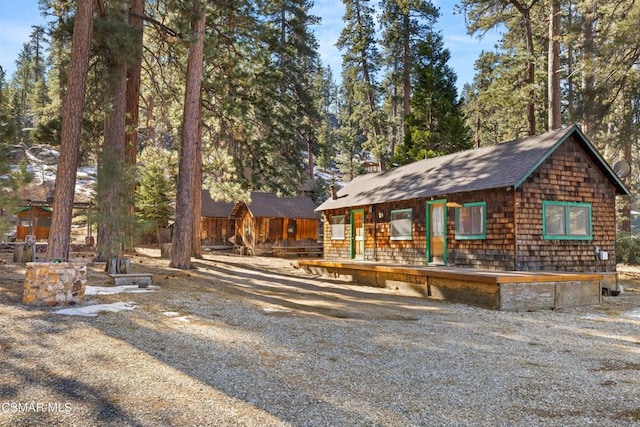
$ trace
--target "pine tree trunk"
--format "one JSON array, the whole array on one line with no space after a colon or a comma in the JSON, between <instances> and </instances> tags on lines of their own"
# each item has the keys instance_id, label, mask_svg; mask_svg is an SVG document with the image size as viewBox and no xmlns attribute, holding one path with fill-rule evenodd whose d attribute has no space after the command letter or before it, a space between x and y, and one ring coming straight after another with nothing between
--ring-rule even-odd
<instances>
[{"instance_id":1,"label":"pine tree trunk","mask_svg":"<svg viewBox=\"0 0 640 427\"><path fill-rule=\"evenodd\" d=\"M68 83L62 116L62 127L60 153L54 198L52 221L47 255L47 259L55 259L68 260L72 216L82 123L86 84L91 41L93 32L93 17L95 4L94 0L78 0L73 33Z\"/></svg>"},{"instance_id":2,"label":"pine tree trunk","mask_svg":"<svg viewBox=\"0 0 640 427\"><path fill-rule=\"evenodd\" d=\"M136 41L136 46L139 56L133 64L128 66L127 71L126 106L126 139L125 152L126 162L132 170L136 166L137 152L138 141L137 137L139 118L139 105L141 74L142 42L143 32L143 21L141 17L144 15L144 0L132 0L132 4L129 10L129 24L139 31L138 37ZM129 181L129 211L132 216L135 214L135 180ZM130 229L128 233L129 238L126 245L128 250L133 250L133 229ZM128 227L134 227L131 222Z\"/></svg>"},{"instance_id":3,"label":"pine tree trunk","mask_svg":"<svg viewBox=\"0 0 640 427\"><path fill-rule=\"evenodd\" d=\"M400 139L400 132L402 127L402 135L406 134L406 130L407 126L406 121L402 119L406 116L406 111L403 111L402 117L399 117L398 106L399 103L398 98L398 86L393 84L393 94L390 100L391 106L391 134L390 155L392 159L395 154L396 148ZM396 61L394 64L394 73L396 73L398 65Z\"/></svg>"},{"instance_id":4,"label":"pine tree trunk","mask_svg":"<svg viewBox=\"0 0 640 427\"><path fill-rule=\"evenodd\" d=\"M531 25L531 19L528 10L524 19L524 23L526 35L526 44L529 57L527 61L527 77L526 81L530 88L529 95L529 100L527 103L527 113L528 131L529 135L536 135L536 129L535 106L534 100L535 94L533 87L535 83L535 62L533 36L533 31Z\"/></svg>"},{"instance_id":5,"label":"pine tree trunk","mask_svg":"<svg viewBox=\"0 0 640 427\"><path fill-rule=\"evenodd\" d=\"M548 124L549 130L559 129L562 125L561 108L560 79L560 27L561 23L560 0L551 0L551 7L549 29L548 83L548 99L549 103L548 112Z\"/></svg>"},{"instance_id":6,"label":"pine tree trunk","mask_svg":"<svg viewBox=\"0 0 640 427\"><path fill-rule=\"evenodd\" d=\"M583 62L581 87L583 96L582 105L582 129L586 134L595 133L595 119L594 115L595 95L594 91L595 81L593 65L595 48L594 35L595 15L597 10L597 6L595 0L588 5L584 15L582 26L582 36L583 40L582 47L582 64Z\"/></svg>"},{"instance_id":7,"label":"pine tree trunk","mask_svg":"<svg viewBox=\"0 0 640 427\"><path fill-rule=\"evenodd\" d=\"M306 136L305 136L307 147L308 153L307 151L309 169L308 167L308 176L312 184L315 178L314 169L314 162L313 145L313 141L310 137Z\"/></svg>"},{"instance_id":8,"label":"pine tree trunk","mask_svg":"<svg viewBox=\"0 0 640 427\"><path fill-rule=\"evenodd\" d=\"M125 170L125 123L126 101L126 66L123 62L114 66L110 70L108 93L112 94L112 109L105 118L104 127L104 140L98 176L98 213L100 221L98 231L98 245L99 253L98 258L105 261L117 256L122 250L124 229L128 225L123 221L128 208L124 202L126 189L123 174Z\"/></svg>"},{"instance_id":9,"label":"pine tree trunk","mask_svg":"<svg viewBox=\"0 0 640 427\"><path fill-rule=\"evenodd\" d=\"M201 237L202 233L202 219L201 215L202 209L202 158L201 129L201 120L198 120L199 126L196 148L196 153L194 161L194 177L193 200L194 204L193 208L194 224L193 229L192 252L192 257L199 259L203 259L202 245L202 241ZM199 116L201 117L201 103L198 103L200 110Z\"/></svg>"},{"instance_id":10,"label":"pine tree trunk","mask_svg":"<svg viewBox=\"0 0 640 427\"><path fill-rule=\"evenodd\" d=\"M127 66L124 58L112 57L107 72L107 93L110 97L110 103L111 109L107 112L104 122L104 140L99 164L97 189L99 226L98 231L98 260L108 262L113 258L122 257L127 233L129 208L127 181L124 176L128 172L126 165L126 129L127 85Z\"/></svg>"},{"instance_id":11,"label":"pine tree trunk","mask_svg":"<svg viewBox=\"0 0 640 427\"><path fill-rule=\"evenodd\" d=\"M634 104L632 100L636 94L625 88L623 92L624 117L621 128L619 131L619 137L622 143L622 151L623 159L629 163L630 165L634 163L633 158L633 147L636 140L636 131L637 115L632 106ZM630 233L632 231L631 222L631 211L632 201L631 197L625 195L619 197L618 202L619 230ZM629 177L627 176L621 178L625 185L629 185Z\"/></svg>"},{"instance_id":12,"label":"pine tree trunk","mask_svg":"<svg viewBox=\"0 0 640 427\"><path fill-rule=\"evenodd\" d=\"M203 72L204 40L204 31L206 16L201 7L201 0L193 0L193 19L191 23L191 35L192 43L189 49L185 97L182 140L180 156L176 200L176 218L172 245L170 266L175 268L188 269L191 265L191 258L194 223L194 202L195 174L194 167L198 164L196 160L198 149L201 140L200 133L200 106L201 84Z\"/></svg>"},{"instance_id":13,"label":"pine tree trunk","mask_svg":"<svg viewBox=\"0 0 640 427\"><path fill-rule=\"evenodd\" d=\"M406 118L411 112L411 100L412 86L411 77L412 73L411 64L410 35L410 18L407 11L403 16L404 23L402 27L406 29L403 35L403 56L402 61L403 67L402 71L403 77L403 109L402 122L404 123Z\"/></svg>"},{"instance_id":14,"label":"pine tree trunk","mask_svg":"<svg viewBox=\"0 0 640 427\"><path fill-rule=\"evenodd\" d=\"M567 43L567 64L566 77L567 95L566 95L568 123L576 123L575 108L575 93L574 86L575 88L574 65L574 49L572 43ZM574 17L574 12L572 7L568 8L567 23L567 27L573 27Z\"/></svg>"},{"instance_id":15,"label":"pine tree trunk","mask_svg":"<svg viewBox=\"0 0 640 427\"><path fill-rule=\"evenodd\" d=\"M526 66L526 83L529 88L529 101L527 102L526 111L529 135L536 135L535 101L534 103L535 92L533 88L535 83L535 50L534 45L530 11L531 6L527 7L521 2L516 0L510 0L511 4L517 9L521 16L520 22L523 28L525 35L526 50L528 55Z\"/></svg>"}]
</instances>

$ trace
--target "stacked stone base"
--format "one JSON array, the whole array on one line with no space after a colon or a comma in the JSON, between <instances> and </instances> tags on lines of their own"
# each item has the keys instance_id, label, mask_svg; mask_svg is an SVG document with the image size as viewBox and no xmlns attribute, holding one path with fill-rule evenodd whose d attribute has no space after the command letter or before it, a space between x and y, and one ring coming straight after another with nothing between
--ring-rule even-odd
<instances>
[{"instance_id":1,"label":"stacked stone base","mask_svg":"<svg viewBox=\"0 0 640 427\"><path fill-rule=\"evenodd\" d=\"M26 271L22 305L51 307L56 306L65 306L83 303L87 281L86 264L70 263L28 262L26 266Z\"/></svg>"}]
</instances>

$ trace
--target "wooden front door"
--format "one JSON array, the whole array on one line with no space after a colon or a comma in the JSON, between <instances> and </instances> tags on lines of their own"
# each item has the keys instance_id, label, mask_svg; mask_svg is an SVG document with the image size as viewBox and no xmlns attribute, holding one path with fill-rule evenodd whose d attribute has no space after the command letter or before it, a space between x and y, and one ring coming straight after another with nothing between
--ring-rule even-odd
<instances>
[{"instance_id":1,"label":"wooden front door","mask_svg":"<svg viewBox=\"0 0 640 427\"><path fill-rule=\"evenodd\" d=\"M364 259L364 250L365 246L364 235L364 210L362 209L351 211L350 219L351 231L351 259Z\"/></svg>"},{"instance_id":2,"label":"wooden front door","mask_svg":"<svg viewBox=\"0 0 640 427\"><path fill-rule=\"evenodd\" d=\"M446 200L427 201L427 264L446 265L447 259L446 246Z\"/></svg>"}]
</instances>

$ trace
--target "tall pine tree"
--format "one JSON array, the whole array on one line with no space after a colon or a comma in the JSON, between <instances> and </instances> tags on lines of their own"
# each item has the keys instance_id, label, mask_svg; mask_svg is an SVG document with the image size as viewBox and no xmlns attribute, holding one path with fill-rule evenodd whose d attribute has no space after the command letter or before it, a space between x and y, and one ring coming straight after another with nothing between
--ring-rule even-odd
<instances>
[{"instance_id":1,"label":"tall pine tree","mask_svg":"<svg viewBox=\"0 0 640 427\"><path fill-rule=\"evenodd\" d=\"M410 101L412 108L406 119L408 132L405 136L403 145L399 147L394 160L399 164L404 164L429 157L442 155L471 148L472 144L470 131L466 125L457 93L455 73L448 64L450 57L449 51L444 49L442 38L439 34L431 33L426 39L418 43L417 48L414 70L416 81L413 96Z\"/></svg>"},{"instance_id":2,"label":"tall pine tree","mask_svg":"<svg viewBox=\"0 0 640 427\"><path fill-rule=\"evenodd\" d=\"M345 25L335 46L343 51L342 62L342 74L344 103L349 106L341 110L340 125L346 134L362 140L363 148L371 152L383 170L389 154L389 148L385 133L388 122L380 108L381 88L377 79L377 75L381 61L377 43L374 21L374 10L368 0L343 0L346 10L343 19Z\"/></svg>"}]
</instances>

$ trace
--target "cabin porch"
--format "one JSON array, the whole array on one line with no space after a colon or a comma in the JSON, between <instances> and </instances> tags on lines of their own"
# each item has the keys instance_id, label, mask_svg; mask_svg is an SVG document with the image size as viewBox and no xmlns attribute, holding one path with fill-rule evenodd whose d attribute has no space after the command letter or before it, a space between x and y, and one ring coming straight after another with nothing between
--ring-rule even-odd
<instances>
[{"instance_id":1,"label":"cabin porch","mask_svg":"<svg viewBox=\"0 0 640 427\"><path fill-rule=\"evenodd\" d=\"M489 309L505 311L528 311L590 305L601 303L603 289L617 289L617 273L593 272L578 273L566 272L538 271L533 272L517 271L479 270L439 266L397 265L358 261L338 261L307 259L298 261L301 268L311 273L366 285L390 288L406 294L478 306Z\"/></svg>"}]
</instances>

